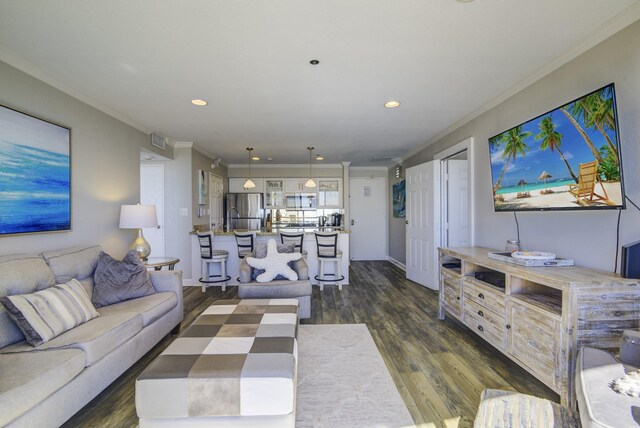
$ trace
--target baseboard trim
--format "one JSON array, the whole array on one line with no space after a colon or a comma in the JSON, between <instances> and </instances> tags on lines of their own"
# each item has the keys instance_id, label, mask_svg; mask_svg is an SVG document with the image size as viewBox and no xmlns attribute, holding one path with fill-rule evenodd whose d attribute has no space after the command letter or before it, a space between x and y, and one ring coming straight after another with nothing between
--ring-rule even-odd
<instances>
[{"instance_id":1,"label":"baseboard trim","mask_svg":"<svg viewBox=\"0 0 640 428\"><path fill-rule=\"evenodd\" d=\"M393 258L389 256L388 255L387 260L399 268L406 272L406 265Z\"/></svg>"}]
</instances>

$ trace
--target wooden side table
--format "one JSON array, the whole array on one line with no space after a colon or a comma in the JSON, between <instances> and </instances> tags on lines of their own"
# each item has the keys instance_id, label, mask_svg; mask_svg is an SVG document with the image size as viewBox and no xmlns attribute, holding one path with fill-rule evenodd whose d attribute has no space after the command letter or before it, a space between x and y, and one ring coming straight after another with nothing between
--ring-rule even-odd
<instances>
[{"instance_id":1,"label":"wooden side table","mask_svg":"<svg viewBox=\"0 0 640 428\"><path fill-rule=\"evenodd\" d=\"M175 257L174 257L151 257L142 263L147 267L153 267L157 271L161 270L163 266L168 266L168 270L174 270L175 265L181 260Z\"/></svg>"}]
</instances>

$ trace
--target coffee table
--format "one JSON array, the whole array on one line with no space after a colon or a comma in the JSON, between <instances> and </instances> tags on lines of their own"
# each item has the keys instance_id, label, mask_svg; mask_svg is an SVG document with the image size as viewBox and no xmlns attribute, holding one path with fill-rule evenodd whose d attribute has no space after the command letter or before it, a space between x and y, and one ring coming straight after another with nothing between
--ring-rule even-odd
<instances>
[{"instance_id":1,"label":"coffee table","mask_svg":"<svg viewBox=\"0 0 640 428\"><path fill-rule=\"evenodd\" d=\"M141 428L152 426L279 426L294 426L296 390L298 301L294 299L245 299L241 300L219 300L208 308L146 368L136 381L136 408Z\"/></svg>"}]
</instances>

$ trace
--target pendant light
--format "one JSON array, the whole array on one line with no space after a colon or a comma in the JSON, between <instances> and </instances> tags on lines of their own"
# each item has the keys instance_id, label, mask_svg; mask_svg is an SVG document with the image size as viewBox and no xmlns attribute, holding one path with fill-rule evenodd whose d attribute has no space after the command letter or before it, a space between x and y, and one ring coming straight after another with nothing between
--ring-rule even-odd
<instances>
[{"instance_id":1,"label":"pendant light","mask_svg":"<svg viewBox=\"0 0 640 428\"><path fill-rule=\"evenodd\" d=\"M246 149L249 153L249 172L248 177L243 186L244 190L252 189L256 187L256 185L251 178L251 168L252 156L251 154L253 150L253 147L247 147Z\"/></svg>"},{"instance_id":2,"label":"pendant light","mask_svg":"<svg viewBox=\"0 0 640 428\"><path fill-rule=\"evenodd\" d=\"M312 170L311 172L312 164L312 152L314 149L314 147L307 147L307 150L309 150L309 178L304 185L304 187L309 188L313 188L317 187L315 182L312 178Z\"/></svg>"}]
</instances>

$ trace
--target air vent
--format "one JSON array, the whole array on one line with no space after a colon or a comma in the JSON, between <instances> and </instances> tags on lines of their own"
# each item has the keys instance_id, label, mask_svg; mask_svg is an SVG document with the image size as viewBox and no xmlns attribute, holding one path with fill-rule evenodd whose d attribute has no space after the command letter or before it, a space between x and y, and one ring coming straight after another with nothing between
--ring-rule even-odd
<instances>
[{"instance_id":1,"label":"air vent","mask_svg":"<svg viewBox=\"0 0 640 428\"><path fill-rule=\"evenodd\" d=\"M395 174L394 174L396 179L401 179L403 176L403 170L402 165L396 165L395 168Z\"/></svg>"},{"instance_id":2,"label":"air vent","mask_svg":"<svg viewBox=\"0 0 640 428\"><path fill-rule=\"evenodd\" d=\"M152 133L151 136L151 145L158 148L162 150L165 150L166 146L166 138L164 138L158 135L159 134Z\"/></svg>"}]
</instances>

